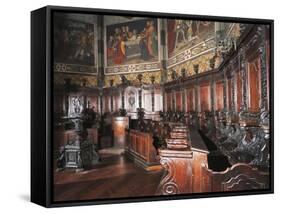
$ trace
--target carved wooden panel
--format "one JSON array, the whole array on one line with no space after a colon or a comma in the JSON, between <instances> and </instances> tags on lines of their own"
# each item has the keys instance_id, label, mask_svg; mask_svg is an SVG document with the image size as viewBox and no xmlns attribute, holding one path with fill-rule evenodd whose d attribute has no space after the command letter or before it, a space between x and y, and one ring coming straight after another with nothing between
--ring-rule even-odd
<instances>
[{"instance_id":1,"label":"carved wooden panel","mask_svg":"<svg viewBox=\"0 0 281 214\"><path fill-rule=\"evenodd\" d=\"M103 112L106 113L104 112L109 112L109 105L110 101L107 99L109 98L106 94L103 98Z\"/></svg>"},{"instance_id":2,"label":"carved wooden panel","mask_svg":"<svg viewBox=\"0 0 281 214\"><path fill-rule=\"evenodd\" d=\"M54 104L56 105L53 105L54 109L54 113L59 115L63 115L64 113L68 113L63 111L67 111L66 110L64 106L65 105L64 96L60 95L56 95L55 97L54 95Z\"/></svg>"},{"instance_id":3,"label":"carved wooden panel","mask_svg":"<svg viewBox=\"0 0 281 214\"><path fill-rule=\"evenodd\" d=\"M208 111L210 111L210 84L206 84L208 85L204 85L200 86L200 100L201 112Z\"/></svg>"},{"instance_id":4,"label":"carved wooden panel","mask_svg":"<svg viewBox=\"0 0 281 214\"><path fill-rule=\"evenodd\" d=\"M160 158L161 158L160 162L162 166L165 170L165 173L161 180L156 195L171 195L185 193L192 193L192 152L188 150L181 151L173 150L165 150L159 149Z\"/></svg>"},{"instance_id":5,"label":"carved wooden panel","mask_svg":"<svg viewBox=\"0 0 281 214\"><path fill-rule=\"evenodd\" d=\"M119 94L117 95L115 95L114 98L114 111L118 111L119 109L120 107L121 109L121 104L120 106L121 102L121 98Z\"/></svg>"},{"instance_id":6,"label":"carved wooden panel","mask_svg":"<svg viewBox=\"0 0 281 214\"><path fill-rule=\"evenodd\" d=\"M163 106L162 93L161 95L162 91L160 90L155 90L154 101L154 111L162 111L163 107L161 106Z\"/></svg>"},{"instance_id":7,"label":"carved wooden panel","mask_svg":"<svg viewBox=\"0 0 281 214\"><path fill-rule=\"evenodd\" d=\"M193 111L195 110L194 107L194 88L190 88L186 90L186 98L187 112Z\"/></svg>"},{"instance_id":8,"label":"carved wooden panel","mask_svg":"<svg viewBox=\"0 0 281 214\"><path fill-rule=\"evenodd\" d=\"M217 82L215 88L216 86L215 91L215 110L222 110L224 106L223 103L224 96L223 91L224 90L223 87L223 82Z\"/></svg>"},{"instance_id":9,"label":"carved wooden panel","mask_svg":"<svg viewBox=\"0 0 281 214\"><path fill-rule=\"evenodd\" d=\"M269 108L270 92L270 56L271 58L270 53L270 44L268 40L266 43L266 63L267 67L266 65L267 71L267 97L268 95L267 103L267 107L269 110L270 106Z\"/></svg>"},{"instance_id":10,"label":"carved wooden panel","mask_svg":"<svg viewBox=\"0 0 281 214\"><path fill-rule=\"evenodd\" d=\"M175 95L176 99L176 110L178 111L182 111L182 96L181 91L176 91Z\"/></svg>"},{"instance_id":11,"label":"carved wooden panel","mask_svg":"<svg viewBox=\"0 0 281 214\"><path fill-rule=\"evenodd\" d=\"M209 182L209 191L217 192L226 191L240 191L247 190L264 189L269 188L269 182L270 184L269 175L267 172L263 172L249 165L241 163L238 163L229 168L222 172L215 172L204 167L203 174L205 181ZM206 188L208 185L204 184L204 180L201 179Z\"/></svg>"},{"instance_id":12,"label":"carved wooden panel","mask_svg":"<svg viewBox=\"0 0 281 214\"><path fill-rule=\"evenodd\" d=\"M192 192L194 193L205 192L205 188L203 183L201 179L202 179L203 175L202 169L202 165L207 165L208 160L207 157L207 153L198 151L193 151L192 166L192 175L193 173L192 182Z\"/></svg>"},{"instance_id":13,"label":"carved wooden panel","mask_svg":"<svg viewBox=\"0 0 281 214\"><path fill-rule=\"evenodd\" d=\"M143 98L143 108L147 111L151 112L152 110L152 96L150 90L145 90L144 92L144 89L142 94Z\"/></svg>"},{"instance_id":14,"label":"carved wooden panel","mask_svg":"<svg viewBox=\"0 0 281 214\"><path fill-rule=\"evenodd\" d=\"M169 110L170 109L171 111L172 107L172 93L170 92L168 93L166 93L166 101L167 109L165 110Z\"/></svg>"},{"instance_id":15,"label":"carved wooden panel","mask_svg":"<svg viewBox=\"0 0 281 214\"><path fill-rule=\"evenodd\" d=\"M60 147L65 146L66 144L71 142L74 143L76 139L77 134L76 133L74 130L57 130L55 131L54 132L54 151L58 151ZM98 142L98 132L97 128L90 128L88 129L87 130L87 134L88 132L87 139L88 141L94 144L97 144Z\"/></svg>"},{"instance_id":16,"label":"carved wooden panel","mask_svg":"<svg viewBox=\"0 0 281 214\"><path fill-rule=\"evenodd\" d=\"M128 122L129 124L128 117L113 117L112 120L112 125L114 133L114 137L123 138L125 138L125 129L128 128Z\"/></svg>"},{"instance_id":17,"label":"carved wooden panel","mask_svg":"<svg viewBox=\"0 0 281 214\"><path fill-rule=\"evenodd\" d=\"M257 112L259 111L260 101L260 58L258 57L252 61L248 63L248 97L249 97L248 101L249 106L249 110L253 112Z\"/></svg>"},{"instance_id":18,"label":"carved wooden panel","mask_svg":"<svg viewBox=\"0 0 281 214\"><path fill-rule=\"evenodd\" d=\"M98 96L87 96L88 108L93 108L95 112L98 112L99 107L98 104Z\"/></svg>"},{"instance_id":19,"label":"carved wooden panel","mask_svg":"<svg viewBox=\"0 0 281 214\"><path fill-rule=\"evenodd\" d=\"M160 168L155 166L160 166L159 162L157 158L157 151L156 149L153 145L153 139L151 134L134 130L131 129L128 133L127 131L127 137L128 141L126 143L126 154L137 162L143 167L147 170L151 170L158 169Z\"/></svg>"},{"instance_id":20,"label":"carved wooden panel","mask_svg":"<svg viewBox=\"0 0 281 214\"><path fill-rule=\"evenodd\" d=\"M242 100L242 79L241 74L240 72L236 72L235 76L236 74L236 111L239 112L240 112L241 108Z\"/></svg>"},{"instance_id":21,"label":"carved wooden panel","mask_svg":"<svg viewBox=\"0 0 281 214\"><path fill-rule=\"evenodd\" d=\"M228 110L231 110L232 106L232 92L231 81L233 80L229 79L227 81L227 94L228 106Z\"/></svg>"}]
</instances>

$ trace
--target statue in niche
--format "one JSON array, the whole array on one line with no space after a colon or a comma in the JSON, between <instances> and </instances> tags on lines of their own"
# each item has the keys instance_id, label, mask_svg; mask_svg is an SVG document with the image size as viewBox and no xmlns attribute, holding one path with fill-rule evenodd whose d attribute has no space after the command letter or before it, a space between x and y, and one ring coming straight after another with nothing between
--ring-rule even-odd
<instances>
[{"instance_id":1,"label":"statue in niche","mask_svg":"<svg viewBox=\"0 0 281 214\"><path fill-rule=\"evenodd\" d=\"M76 98L73 98L72 102L73 102L74 109L74 113L76 114L80 114L82 111L82 105L81 101L78 97L74 97Z\"/></svg>"},{"instance_id":2,"label":"statue in niche","mask_svg":"<svg viewBox=\"0 0 281 214\"><path fill-rule=\"evenodd\" d=\"M135 102L135 94L131 91L130 90L129 95L128 101L130 105L130 108L134 108Z\"/></svg>"},{"instance_id":3,"label":"statue in niche","mask_svg":"<svg viewBox=\"0 0 281 214\"><path fill-rule=\"evenodd\" d=\"M71 98L70 99L70 112L69 116L77 116L81 115L81 114L83 111L83 103L81 97L75 96Z\"/></svg>"}]
</instances>

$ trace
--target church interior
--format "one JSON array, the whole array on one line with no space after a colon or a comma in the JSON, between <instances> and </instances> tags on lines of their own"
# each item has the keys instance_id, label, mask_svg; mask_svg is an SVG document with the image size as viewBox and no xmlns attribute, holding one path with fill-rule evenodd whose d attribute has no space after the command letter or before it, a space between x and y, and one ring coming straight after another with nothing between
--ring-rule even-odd
<instances>
[{"instance_id":1,"label":"church interior","mask_svg":"<svg viewBox=\"0 0 281 214\"><path fill-rule=\"evenodd\" d=\"M90 200L204 193L266 190L270 188L271 149L270 136L270 29L268 25L249 23L240 23L149 17L120 16L57 12L53 13L53 118L53 195L54 201Z\"/></svg>"}]
</instances>

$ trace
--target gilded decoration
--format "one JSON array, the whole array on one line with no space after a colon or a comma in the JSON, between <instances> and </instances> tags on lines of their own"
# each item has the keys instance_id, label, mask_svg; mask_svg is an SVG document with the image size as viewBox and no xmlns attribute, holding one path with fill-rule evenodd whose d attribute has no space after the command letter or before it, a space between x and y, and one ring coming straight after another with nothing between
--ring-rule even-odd
<instances>
[{"instance_id":1,"label":"gilded decoration","mask_svg":"<svg viewBox=\"0 0 281 214\"><path fill-rule=\"evenodd\" d=\"M96 87L97 85L97 76L83 75L68 74L64 73L55 73L54 76L54 84L57 85L61 85L65 84L65 79L70 79L71 83L77 85L82 86L85 82L86 86L87 87Z\"/></svg>"},{"instance_id":2,"label":"gilded decoration","mask_svg":"<svg viewBox=\"0 0 281 214\"><path fill-rule=\"evenodd\" d=\"M142 83L147 84L151 84L151 77L154 76L155 78L154 82L155 84L159 84L161 81L161 71L155 71L157 72L153 72L135 73L125 74L126 79L132 82L138 82L138 80L137 78L140 73L142 76ZM113 85L116 85L121 84L121 79L120 75L106 75L105 78L105 87L110 87L110 81L113 80Z\"/></svg>"},{"instance_id":3,"label":"gilded decoration","mask_svg":"<svg viewBox=\"0 0 281 214\"><path fill-rule=\"evenodd\" d=\"M185 72L186 77L187 76L191 76L196 74L196 72L194 70L194 66L198 65L198 73L206 72L207 71L212 69L210 65L210 60L214 58L215 54L215 53L213 50L212 52L201 56L194 59L193 60L189 60L187 61L172 67L168 70L168 74L167 79L168 81L172 81L173 80L172 75L173 72L176 72L176 76L179 77L182 75L182 71L184 68ZM219 65L220 64L220 60L217 58L215 61L214 69L215 67L216 69Z\"/></svg>"}]
</instances>

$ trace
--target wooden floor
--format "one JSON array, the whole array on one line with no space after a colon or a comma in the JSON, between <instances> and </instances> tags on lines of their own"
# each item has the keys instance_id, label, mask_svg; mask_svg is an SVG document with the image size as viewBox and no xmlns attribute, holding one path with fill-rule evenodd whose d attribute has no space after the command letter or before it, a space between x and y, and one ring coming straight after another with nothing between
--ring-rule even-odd
<instances>
[{"instance_id":1,"label":"wooden floor","mask_svg":"<svg viewBox=\"0 0 281 214\"><path fill-rule=\"evenodd\" d=\"M59 172L54 172L54 200L57 201L80 200L101 199L106 198L139 197L144 196L153 196L155 193L164 171L148 172L137 166L123 155L110 150L108 152L104 151L101 155L101 162L90 169L80 172L67 171Z\"/></svg>"}]
</instances>

